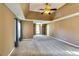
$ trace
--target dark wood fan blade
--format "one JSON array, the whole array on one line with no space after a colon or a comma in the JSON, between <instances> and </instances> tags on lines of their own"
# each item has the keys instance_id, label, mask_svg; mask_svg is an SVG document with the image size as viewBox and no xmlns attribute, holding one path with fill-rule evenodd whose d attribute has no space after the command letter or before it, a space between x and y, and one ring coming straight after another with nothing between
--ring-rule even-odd
<instances>
[{"instance_id":1,"label":"dark wood fan blade","mask_svg":"<svg viewBox=\"0 0 79 59\"><path fill-rule=\"evenodd\" d=\"M51 13L48 13L48 15L51 15ZM44 12L40 13L43 14L44 14Z\"/></svg>"},{"instance_id":2,"label":"dark wood fan blade","mask_svg":"<svg viewBox=\"0 0 79 59\"><path fill-rule=\"evenodd\" d=\"M39 10L43 10L45 9L41 9Z\"/></svg>"},{"instance_id":3,"label":"dark wood fan blade","mask_svg":"<svg viewBox=\"0 0 79 59\"><path fill-rule=\"evenodd\" d=\"M49 15L51 14L50 12Z\"/></svg>"},{"instance_id":4,"label":"dark wood fan blade","mask_svg":"<svg viewBox=\"0 0 79 59\"><path fill-rule=\"evenodd\" d=\"M45 12L40 13L43 14Z\"/></svg>"},{"instance_id":5,"label":"dark wood fan blade","mask_svg":"<svg viewBox=\"0 0 79 59\"><path fill-rule=\"evenodd\" d=\"M44 3L47 5L48 5L48 3Z\"/></svg>"},{"instance_id":6,"label":"dark wood fan blade","mask_svg":"<svg viewBox=\"0 0 79 59\"><path fill-rule=\"evenodd\" d=\"M50 9L53 10L57 10L55 7L54 9Z\"/></svg>"},{"instance_id":7,"label":"dark wood fan blade","mask_svg":"<svg viewBox=\"0 0 79 59\"><path fill-rule=\"evenodd\" d=\"M52 10L58 10L55 8L53 9L49 9ZM41 9L39 10L43 10L45 9Z\"/></svg>"}]
</instances>

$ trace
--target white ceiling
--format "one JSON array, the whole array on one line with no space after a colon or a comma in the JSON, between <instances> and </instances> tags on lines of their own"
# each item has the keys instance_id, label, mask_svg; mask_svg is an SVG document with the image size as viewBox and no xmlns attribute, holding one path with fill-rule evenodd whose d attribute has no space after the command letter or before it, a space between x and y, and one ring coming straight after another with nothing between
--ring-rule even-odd
<instances>
[{"instance_id":1,"label":"white ceiling","mask_svg":"<svg viewBox=\"0 0 79 59\"><path fill-rule=\"evenodd\" d=\"M42 10L38 10L42 8L43 10L45 6L45 3L31 3L30 6L30 11L43 12ZM51 8L57 8L58 9L64 5L66 3L51 3ZM52 12L54 12L53 10Z\"/></svg>"},{"instance_id":2,"label":"white ceiling","mask_svg":"<svg viewBox=\"0 0 79 59\"><path fill-rule=\"evenodd\" d=\"M18 18L22 20L26 18L25 17L22 10L20 6L20 4L16 3L5 3L5 4L16 16Z\"/></svg>"}]
</instances>

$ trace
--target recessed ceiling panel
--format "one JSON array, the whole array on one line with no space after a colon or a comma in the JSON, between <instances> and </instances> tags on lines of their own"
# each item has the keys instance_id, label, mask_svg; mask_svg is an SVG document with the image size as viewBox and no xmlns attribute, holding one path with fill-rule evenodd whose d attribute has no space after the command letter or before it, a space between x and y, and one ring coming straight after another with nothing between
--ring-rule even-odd
<instances>
[{"instance_id":1,"label":"recessed ceiling panel","mask_svg":"<svg viewBox=\"0 0 79 59\"><path fill-rule=\"evenodd\" d=\"M45 7L45 3L31 3L30 6L30 11L43 12L43 10L40 10L41 8L44 9ZM57 8L58 9L64 5L66 3L51 3L51 8ZM53 12L53 11L52 10L52 12Z\"/></svg>"}]
</instances>

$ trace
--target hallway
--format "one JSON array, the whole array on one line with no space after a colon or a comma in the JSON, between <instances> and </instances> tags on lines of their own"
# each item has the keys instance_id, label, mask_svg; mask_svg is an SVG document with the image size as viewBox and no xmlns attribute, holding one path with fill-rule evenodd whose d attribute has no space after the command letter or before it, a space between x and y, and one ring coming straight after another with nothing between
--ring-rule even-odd
<instances>
[{"instance_id":1,"label":"hallway","mask_svg":"<svg viewBox=\"0 0 79 59\"><path fill-rule=\"evenodd\" d=\"M50 56L48 55L53 56L77 56L78 55L79 57L79 49L64 43L52 38L48 36L41 35L39 36L34 36L34 38L29 40L27 39L28 40L24 40L19 44L21 45L17 48L15 48L14 53L13 51L12 56Z\"/></svg>"}]
</instances>

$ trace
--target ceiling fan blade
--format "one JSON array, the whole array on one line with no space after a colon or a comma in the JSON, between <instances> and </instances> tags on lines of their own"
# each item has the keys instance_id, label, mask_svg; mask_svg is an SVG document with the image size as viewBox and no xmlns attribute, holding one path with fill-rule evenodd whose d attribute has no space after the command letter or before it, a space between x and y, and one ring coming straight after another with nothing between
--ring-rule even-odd
<instances>
[{"instance_id":1,"label":"ceiling fan blade","mask_svg":"<svg viewBox=\"0 0 79 59\"><path fill-rule=\"evenodd\" d=\"M51 15L51 13L48 13L48 15ZM40 13L43 14L44 14L44 12Z\"/></svg>"},{"instance_id":2,"label":"ceiling fan blade","mask_svg":"<svg viewBox=\"0 0 79 59\"><path fill-rule=\"evenodd\" d=\"M53 10L57 10L55 7L54 9L50 9Z\"/></svg>"},{"instance_id":3,"label":"ceiling fan blade","mask_svg":"<svg viewBox=\"0 0 79 59\"><path fill-rule=\"evenodd\" d=\"M45 5L48 5L50 3L45 3Z\"/></svg>"},{"instance_id":4,"label":"ceiling fan blade","mask_svg":"<svg viewBox=\"0 0 79 59\"><path fill-rule=\"evenodd\" d=\"M43 14L45 12L40 13Z\"/></svg>"},{"instance_id":5,"label":"ceiling fan blade","mask_svg":"<svg viewBox=\"0 0 79 59\"><path fill-rule=\"evenodd\" d=\"M41 9L39 10L43 10L45 9Z\"/></svg>"}]
</instances>

